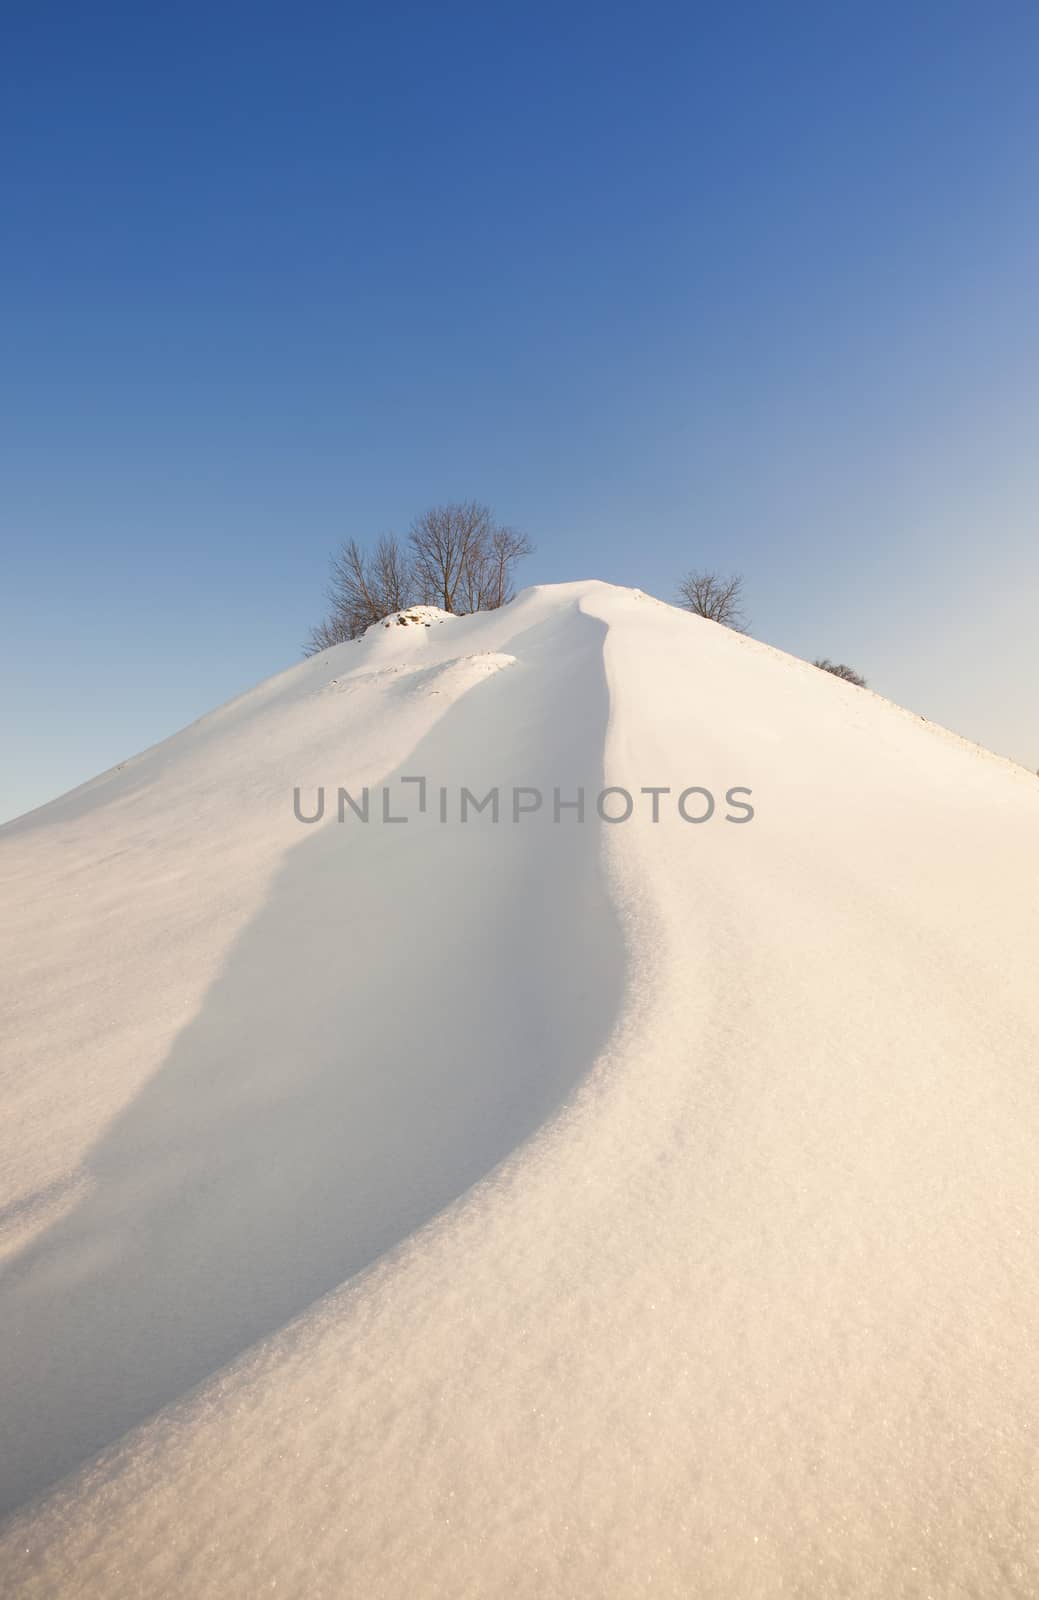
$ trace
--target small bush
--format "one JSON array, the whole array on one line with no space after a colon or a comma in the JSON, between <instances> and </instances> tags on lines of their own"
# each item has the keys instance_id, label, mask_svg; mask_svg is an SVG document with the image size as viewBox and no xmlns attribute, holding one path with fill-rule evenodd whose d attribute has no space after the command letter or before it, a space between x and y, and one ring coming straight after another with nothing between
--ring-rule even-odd
<instances>
[{"instance_id":1,"label":"small bush","mask_svg":"<svg viewBox=\"0 0 1039 1600\"><path fill-rule=\"evenodd\" d=\"M816 667L859 687L867 687L867 680L845 663L835 663L826 658L816 658L812 664Z\"/></svg>"}]
</instances>

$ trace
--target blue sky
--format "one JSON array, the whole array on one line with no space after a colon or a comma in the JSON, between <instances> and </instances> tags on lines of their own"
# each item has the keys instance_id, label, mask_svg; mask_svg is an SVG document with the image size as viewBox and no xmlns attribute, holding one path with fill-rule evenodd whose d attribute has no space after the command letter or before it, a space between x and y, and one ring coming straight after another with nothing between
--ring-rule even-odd
<instances>
[{"instance_id":1,"label":"blue sky","mask_svg":"<svg viewBox=\"0 0 1039 1600\"><path fill-rule=\"evenodd\" d=\"M882 692L1034 768L1039 766L1036 651L1039 484L1039 12L1032 4L522 6L28 6L6 16L0 78L0 135L5 153L0 248L0 819L27 809L143 747L291 661L321 613L327 554L342 537L401 531L426 504L479 497L537 541L524 582L598 576L668 597L691 565L743 571L753 633L785 649L849 660Z\"/></svg>"}]
</instances>

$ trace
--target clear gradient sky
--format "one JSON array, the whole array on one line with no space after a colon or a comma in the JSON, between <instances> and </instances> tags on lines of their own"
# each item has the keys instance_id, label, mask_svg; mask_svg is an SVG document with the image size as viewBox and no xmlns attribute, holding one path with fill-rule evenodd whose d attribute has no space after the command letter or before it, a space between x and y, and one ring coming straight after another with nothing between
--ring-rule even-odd
<instances>
[{"instance_id":1,"label":"clear gradient sky","mask_svg":"<svg viewBox=\"0 0 1039 1600\"><path fill-rule=\"evenodd\" d=\"M1035 769L1039 764L1039 9L1033 3L633 5L61 5L7 7L0 51L0 316L0 819L19 813L129 755L292 661L321 613L327 554L341 538L399 530L432 501L480 497L538 542L523 582L598 576L667 597L691 564L744 571L753 633L791 652L850 661L877 690Z\"/></svg>"}]
</instances>

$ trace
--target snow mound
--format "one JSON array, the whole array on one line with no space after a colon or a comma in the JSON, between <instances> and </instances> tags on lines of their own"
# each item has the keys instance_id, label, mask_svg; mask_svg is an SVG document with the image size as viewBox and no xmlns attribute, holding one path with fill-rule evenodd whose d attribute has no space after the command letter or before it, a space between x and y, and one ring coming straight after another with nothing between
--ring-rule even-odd
<instances>
[{"instance_id":1,"label":"snow mound","mask_svg":"<svg viewBox=\"0 0 1039 1600\"><path fill-rule=\"evenodd\" d=\"M0 1589L21 1596L244 1596L515 1597L1031 1595L1039 1591L1037 1163L1039 1123L1039 789L1031 776L814 667L629 591L590 582L530 589L499 613L390 623L301 663L117 769L0 831L0 954L9 1001L0 1016L0 1387L4 1408ZM633 802L628 821L602 822L594 798L606 789ZM535 821L505 803L515 790L544 796ZM466 821L452 796L502 797ZM749 795L752 818L725 802L730 789Z\"/></svg>"},{"instance_id":2,"label":"snow mound","mask_svg":"<svg viewBox=\"0 0 1039 1600\"><path fill-rule=\"evenodd\" d=\"M421 605L390 614L379 622L371 625L365 636L380 628L385 629L400 627L424 627L429 628L455 619L453 615L436 607Z\"/></svg>"}]
</instances>

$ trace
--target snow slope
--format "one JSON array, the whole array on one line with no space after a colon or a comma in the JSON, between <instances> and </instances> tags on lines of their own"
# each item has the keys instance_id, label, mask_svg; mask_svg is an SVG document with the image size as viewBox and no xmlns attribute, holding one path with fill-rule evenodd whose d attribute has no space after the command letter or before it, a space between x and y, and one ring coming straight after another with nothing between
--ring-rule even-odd
<instances>
[{"instance_id":1,"label":"snow slope","mask_svg":"<svg viewBox=\"0 0 1039 1600\"><path fill-rule=\"evenodd\" d=\"M16 1595L341 1596L1024 1596L1039 1593L1039 1260L1034 1247L1039 1119L1039 786L1030 775L812 667L627 590L589 583L529 590L499 614L397 623L303 663L95 782L0 830L3 971L0 1271L1 1589ZM628 787L638 802L626 823L598 822L593 799L606 784ZM456 817L459 786L502 793L502 816ZM371 820L336 819L335 789L373 787ZM685 822L674 803L692 785L717 799L708 822ZM588 794L586 822L550 816L553 787ZM545 807L511 821L515 786L542 788ZM726 822L731 786L752 790L753 820ZM293 816L293 787L306 810L325 784L327 815L307 826ZM406 825L380 820L382 785L411 813ZM670 787L654 823L645 787ZM443 784L455 810L441 824L434 796Z\"/></svg>"}]
</instances>

